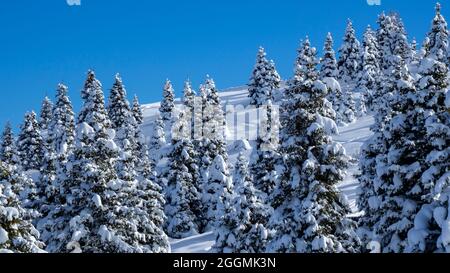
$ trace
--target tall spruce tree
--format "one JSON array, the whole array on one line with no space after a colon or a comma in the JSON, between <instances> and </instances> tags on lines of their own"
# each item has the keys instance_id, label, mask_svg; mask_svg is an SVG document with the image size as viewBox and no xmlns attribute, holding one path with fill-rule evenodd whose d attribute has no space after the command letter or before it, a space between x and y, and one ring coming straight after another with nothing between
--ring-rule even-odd
<instances>
[{"instance_id":1,"label":"tall spruce tree","mask_svg":"<svg viewBox=\"0 0 450 273\"><path fill-rule=\"evenodd\" d=\"M30 218L30 212L22 207L22 203L19 198L21 187L26 183L23 176L19 174L17 168L2 161L0 161L0 253L43 253L44 244L39 239L40 234L32 224Z\"/></svg>"},{"instance_id":2,"label":"tall spruce tree","mask_svg":"<svg viewBox=\"0 0 450 273\"><path fill-rule=\"evenodd\" d=\"M171 132L173 123L175 118L174 113L175 105L174 100L175 102L175 97L174 90L172 84L170 80L166 80L166 82L163 89L163 98L161 102L161 105L159 110L164 124L164 128L166 140L168 142L170 142L171 138Z\"/></svg>"},{"instance_id":3,"label":"tall spruce tree","mask_svg":"<svg viewBox=\"0 0 450 273\"><path fill-rule=\"evenodd\" d=\"M48 130L49 130L53 114L53 104L49 98L45 97L42 103L39 119L39 126L41 131L41 135L42 135L46 143L49 141L48 138Z\"/></svg>"},{"instance_id":4,"label":"tall spruce tree","mask_svg":"<svg viewBox=\"0 0 450 273\"><path fill-rule=\"evenodd\" d=\"M24 171L35 170L39 170L41 166L44 153L44 142L40 131L39 124L36 118L36 114L33 112L28 112L25 116L17 142L17 146L19 155L21 161L21 165Z\"/></svg>"},{"instance_id":5,"label":"tall spruce tree","mask_svg":"<svg viewBox=\"0 0 450 273\"><path fill-rule=\"evenodd\" d=\"M137 95L135 95L133 100L132 111L134 117L137 123L140 125L143 123L144 119L143 114L139 100Z\"/></svg>"},{"instance_id":6,"label":"tall spruce tree","mask_svg":"<svg viewBox=\"0 0 450 273\"><path fill-rule=\"evenodd\" d=\"M436 14L433 20L431 29L428 35L428 42L425 49L426 53L425 57L432 57L439 61L444 63L449 64L448 60L449 50L449 33L447 23L445 19L441 13L441 6L438 2L436 5Z\"/></svg>"},{"instance_id":7,"label":"tall spruce tree","mask_svg":"<svg viewBox=\"0 0 450 273\"><path fill-rule=\"evenodd\" d=\"M244 154L240 153L237 160L233 177L235 195L230 206L225 208L225 213L219 224L219 228L216 232L216 242L213 247L213 251L219 253L264 253L268 242L270 239L270 232L267 227L267 222L271 211L269 206L265 205L261 199L261 195L254 187L248 167L249 164Z\"/></svg>"},{"instance_id":8,"label":"tall spruce tree","mask_svg":"<svg viewBox=\"0 0 450 273\"><path fill-rule=\"evenodd\" d=\"M337 185L343 178L348 159L342 146L332 141L324 122L324 118L320 113L324 106L327 89L325 84L318 80L314 57L304 67L310 67L309 73L303 77L301 82L290 86L282 106L285 110L281 118L290 120L283 122L282 137L282 148L285 170L272 196L274 211L269 226L277 232L268 247L268 252L359 252L359 241L355 232L355 223L347 217L350 210L337 189Z\"/></svg>"},{"instance_id":9,"label":"tall spruce tree","mask_svg":"<svg viewBox=\"0 0 450 273\"><path fill-rule=\"evenodd\" d=\"M14 136L11 125L9 122L7 122L4 129L1 137L0 146L0 160L7 164L11 165L15 165L19 164L19 159L17 150L16 146L16 142Z\"/></svg>"}]
</instances>

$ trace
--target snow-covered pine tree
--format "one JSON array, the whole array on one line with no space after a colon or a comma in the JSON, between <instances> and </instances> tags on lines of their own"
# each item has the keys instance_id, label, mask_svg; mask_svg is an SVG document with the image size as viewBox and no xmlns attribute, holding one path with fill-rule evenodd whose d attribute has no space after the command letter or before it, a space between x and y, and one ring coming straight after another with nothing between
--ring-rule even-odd
<instances>
[{"instance_id":1,"label":"snow-covered pine tree","mask_svg":"<svg viewBox=\"0 0 450 273\"><path fill-rule=\"evenodd\" d=\"M1 137L0 146L0 161L2 161L7 164L11 165L15 165L19 164L19 159L15 140L11 125L9 122L7 122Z\"/></svg>"},{"instance_id":2,"label":"snow-covered pine tree","mask_svg":"<svg viewBox=\"0 0 450 273\"><path fill-rule=\"evenodd\" d=\"M117 217L112 227L115 233L116 241L121 244L129 244L124 247L117 245L120 252L157 253L169 252L170 248L167 236L161 228L165 220L162 208L164 201L160 193L161 189L150 180L152 173L146 146L133 112L126 97L126 90L119 75L116 75L115 82L111 92L108 112L111 119L113 128L116 132L115 142L120 146L119 157L116 163L116 171L120 182L111 188L117 191L121 206L116 212Z\"/></svg>"},{"instance_id":3,"label":"snow-covered pine tree","mask_svg":"<svg viewBox=\"0 0 450 273\"><path fill-rule=\"evenodd\" d=\"M36 118L36 114L33 112L28 112L25 116L17 142L18 153L21 161L21 165L24 171L35 170L39 170L41 166L44 153L44 142L42 136L40 132L39 124Z\"/></svg>"},{"instance_id":4,"label":"snow-covered pine tree","mask_svg":"<svg viewBox=\"0 0 450 273\"><path fill-rule=\"evenodd\" d=\"M132 111L134 117L138 125L142 125L144 119L143 114L139 100L137 95L135 95L133 100Z\"/></svg>"},{"instance_id":5,"label":"snow-covered pine tree","mask_svg":"<svg viewBox=\"0 0 450 273\"><path fill-rule=\"evenodd\" d=\"M420 178L421 168L419 147L426 145L420 139L424 132L420 129L423 118L417 116L416 108L419 109L420 105L417 100L417 95L413 78L409 72L406 63L401 57L397 56L397 60L389 82L384 86L385 100L388 104L386 111L378 113L376 119L379 124L372 139L367 142L363 149L363 156L360 163L362 171L360 181L362 185L363 193L359 203L360 207L365 213L360 222L362 230L366 229L370 232L364 236L367 241L378 241L381 245L383 252L404 252L407 245L407 234L413 223L421 198L417 193L418 187L417 182Z\"/></svg>"},{"instance_id":6,"label":"snow-covered pine tree","mask_svg":"<svg viewBox=\"0 0 450 273\"><path fill-rule=\"evenodd\" d=\"M355 110L356 112L355 103L353 98L353 94L356 84L356 76L360 67L360 42L357 40L352 22L348 20L346 31L343 39L343 43L339 51L338 69L339 73L338 79L342 88L342 96L341 100L345 108L342 118L344 123L351 123L355 121Z\"/></svg>"},{"instance_id":7,"label":"snow-covered pine tree","mask_svg":"<svg viewBox=\"0 0 450 273\"><path fill-rule=\"evenodd\" d=\"M420 163L419 175L417 181L415 192L422 202L418 203L420 209L415 218L413 227L408 234L408 252L450 252L449 227L448 214L449 216L450 176L450 111L448 68L444 63L431 58L424 58L421 63L420 73L421 77L418 84L418 90L419 103L424 107L416 109L412 112L421 123L416 122L414 129L419 129L420 134L414 134L419 138L417 151L414 158ZM407 117L409 121L412 117Z\"/></svg>"},{"instance_id":8,"label":"snow-covered pine tree","mask_svg":"<svg viewBox=\"0 0 450 273\"><path fill-rule=\"evenodd\" d=\"M169 155L170 166L167 174L166 203L165 211L168 218L166 228L169 236L173 238L183 238L197 234L200 229L199 224L201 221L201 193L198 191L199 187L199 169L196 160L196 156L193 144L190 138L191 129L188 116L182 109L174 125L172 144L172 149Z\"/></svg>"},{"instance_id":9,"label":"snow-covered pine tree","mask_svg":"<svg viewBox=\"0 0 450 273\"><path fill-rule=\"evenodd\" d=\"M355 232L356 225L351 219L347 218L350 210L337 188L337 184L343 179L348 158L345 154L345 150L340 144L333 142L329 134L329 126L335 127L334 123L320 114L326 100L327 88L325 84L318 80L318 74L315 68L315 58L309 58L309 63L305 63L305 67L310 67L309 73L302 77L300 82L290 86L282 105L284 110L282 118L290 121L283 121L282 134L282 148L285 170L272 196L273 204L275 211L270 221L270 227L277 231L267 250L269 252L295 253L302 252L359 252L359 240Z\"/></svg>"},{"instance_id":10,"label":"snow-covered pine tree","mask_svg":"<svg viewBox=\"0 0 450 273\"><path fill-rule=\"evenodd\" d=\"M41 134L47 145L49 141L48 138L48 132L51 122L53 114L53 104L49 98L45 97L42 103L39 119L39 127L41 131Z\"/></svg>"},{"instance_id":11,"label":"snow-covered pine tree","mask_svg":"<svg viewBox=\"0 0 450 273\"><path fill-rule=\"evenodd\" d=\"M323 57L320 60L320 78L337 78L338 74L337 62L334 49L333 46L333 38L331 33L329 32L327 35L325 42L323 51L324 53Z\"/></svg>"},{"instance_id":12,"label":"snow-covered pine tree","mask_svg":"<svg viewBox=\"0 0 450 273\"><path fill-rule=\"evenodd\" d=\"M184 87L183 94L183 104L185 108L187 117L190 121L189 120L189 124L191 128L191 140L194 140L195 136L195 108L199 106L196 105L196 94L192 87L191 81L187 80Z\"/></svg>"},{"instance_id":13,"label":"snow-covered pine tree","mask_svg":"<svg viewBox=\"0 0 450 273\"><path fill-rule=\"evenodd\" d=\"M175 102L174 104L175 98L174 89L170 80L167 79L163 89L163 100L162 98L160 109L159 109L164 126L166 141L169 142L171 141L171 133L172 127L174 120L176 117L174 116Z\"/></svg>"},{"instance_id":14,"label":"snow-covered pine tree","mask_svg":"<svg viewBox=\"0 0 450 273\"><path fill-rule=\"evenodd\" d=\"M335 57L335 53L333 47L333 39L331 33L328 33L325 43L324 48L324 55L320 61L320 71L319 75L321 80L327 85L328 91L327 100L331 103L333 111L336 113L325 116L333 118L338 124L344 124L347 118L345 118L347 110L342 92L341 86L337 80L338 74L337 62Z\"/></svg>"},{"instance_id":15,"label":"snow-covered pine tree","mask_svg":"<svg viewBox=\"0 0 450 273\"><path fill-rule=\"evenodd\" d=\"M288 82L288 86L295 86L303 82L307 78L312 78L317 79L319 75L317 68L319 61L316 56L317 52L316 48L311 46L308 36L301 42L301 46L298 50L298 55L296 59L294 70L294 77ZM331 103L326 101L323 108L320 110L322 115L332 119L336 119L336 114ZM291 88L286 88L284 97L289 97ZM286 109L281 108L283 115L289 115L289 113L285 111ZM286 119L281 119L281 122L288 120ZM281 126L285 126L282 123Z\"/></svg>"},{"instance_id":16,"label":"snow-covered pine tree","mask_svg":"<svg viewBox=\"0 0 450 273\"><path fill-rule=\"evenodd\" d=\"M264 204L261 199L261 195L254 187L248 167L249 164L244 153L240 152L235 168L233 177L235 194L230 206L225 207L225 213L219 224L219 228L216 232L216 243L212 248L215 253L264 253L268 242L270 239L270 232L267 227L268 219L271 213L270 207Z\"/></svg>"},{"instance_id":17,"label":"snow-covered pine tree","mask_svg":"<svg viewBox=\"0 0 450 273\"><path fill-rule=\"evenodd\" d=\"M153 126L151 137L149 144L150 157L152 162L152 165L157 165L160 159L163 157L162 152L162 148L167 144L165 134L164 127L164 123L159 113L158 115Z\"/></svg>"},{"instance_id":18,"label":"snow-covered pine tree","mask_svg":"<svg viewBox=\"0 0 450 273\"><path fill-rule=\"evenodd\" d=\"M210 166L208 182L204 186L204 191L202 196L202 200L204 205L204 214L207 223L205 230L208 231L218 227L226 213L231 205L231 202L233 198L233 185L229 170L228 164L221 155L217 155Z\"/></svg>"},{"instance_id":19,"label":"snow-covered pine tree","mask_svg":"<svg viewBox=\"0 0 450 273\"><path fill-rule=\"evenodd\" d=\"M279 139L279 131L280 129L278 108L275 108L269 100L267 104L260 113L262 115L260 129L256 143L256 148L252 156L252 160L250 169L253 179L254 186L265 195L261 198L266 201L276 186L278 178L279 170L276 169L279 165L281 157L278 151Z\"/></svg>"},{"instance_id":20,"label":"snow-covered pine tree","mask_svg":"<svg viewBox=\"0 0 450 273\"><path fill-rule=\"evenodd\" d=\"M264 48L260 47L257 55L256 62L248 87L250 101L250 105L258 107L265 105L268 100L273 100L273 91L280 87L280 77L276 70L275 65L273 61L269 61L266 57L266 53Z\"/></svg>"},{"instance_id":21,"label":"snow-covered pine tree","mask_svg":"<svg viewBox=\"0 0 450 273\"><path fill-rule=\"evenodd\" d=\"M436 5L436 14L433 20L431 29L427 36L428 38L428 42L425 48L426 53L425 57L431 57L435 58L439 61L444 63L449 64L448 60L449 50L449 33L447 23L445 19L441 13L441 6L438 2Z\"/></svg>"},{"instance_id":22,"label":"snow-covered pine tree","mask_svg":"<svg viewBox=\"0 0 450 273\"><path fill-rule=\"evenodd\" d=\"M378 42L375 33L369 25L365 32L362 46L361 51L361 65L359 73L357 77L357 85L356 89L360 94L361 97L357 113L360 114L364 114L364 108L372 109L373 98L372 98L374 90L378 87L378 83L380 75L380 65L379 61L380 57L378 46Z\"/></svg>"},{"instance_id":23,"label":"snow-covered pine tree","mask_svg":"<svg viewBox=\"0 0 450 273\"><path fill-rule=\"evenodd\" d=\"M22 186L27 183L22 175L18 174L16 167L10 165L0 160L0 253L43 253L44 244L39 239L40 234L32 224L30 218L30 212L22 207L22 204L19 197L20 191Z\"/></svg>"}]
</instances>

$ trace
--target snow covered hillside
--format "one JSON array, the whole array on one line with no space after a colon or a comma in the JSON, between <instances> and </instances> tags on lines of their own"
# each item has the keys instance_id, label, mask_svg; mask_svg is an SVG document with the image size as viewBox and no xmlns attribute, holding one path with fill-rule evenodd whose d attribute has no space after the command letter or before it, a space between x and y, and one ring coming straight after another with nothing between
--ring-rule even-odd
<instances>
[{"instance_id":1,"label":"snow covered hillside","mask_svg":"<svg viewBox=\"0 0 450 273\"><path fill-rule=\"evenodd\" d=\"M358 196L359 188L358 181L354 178L354 174L358 171L358 159L361 146L372 134L370 127L374 124L374 119L369 115L358 120L354 123L344 127L339 127L339 134L333 136L334 140L340 143L345 147L347 154L351 156L355 159L350 166L346 177L339 187L348 200L353 212L357 213L356 202ZM215 240L214 234L210 232L179 240L171 240L172 252L177 253L205 253L209 251ZM237 87L235 88L227 89L220 93L223 106L230 105L234 106L241 105L245 107L249 104L248 91L245 87ZM157 116L160 103L142 105L144 116L143 132L148 138L151 134L154 122ZM249 143L240 141L229 141L228 145L228 149L231 165L234 165L240 149L235 146L249 145L248 155L252 152L254 142ZM248 128L253 128L248 123Z\"/></svg>"}]
</instances>

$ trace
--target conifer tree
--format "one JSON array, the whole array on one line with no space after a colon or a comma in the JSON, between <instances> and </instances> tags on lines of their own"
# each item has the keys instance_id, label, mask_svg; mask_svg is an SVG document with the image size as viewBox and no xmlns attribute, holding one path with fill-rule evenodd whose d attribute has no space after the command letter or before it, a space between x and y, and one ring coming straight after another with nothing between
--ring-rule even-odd
<instances>
[{"instance_id":1,"label":"conifer tree","mask_svg":"<svg viewBox=\"0 0 450 273\"><path fill-rule=\"evenodd\" d=\"M24 171L35 170L39 170L42 163L42 159L44 154L44 142L42 136L40 132L38 121L36 119L36 115L34 112L30 112L25 115L24 122L21 127L21 131L18 138L17 143L18 151L21 162L21 165Z\"/></svg>"},{"instance_id":2,"label":"conifer tree","mask_svg":"<svg viewBox=\"0 0 450 273\"><path fill-rule=\"evenodd\" d=\"M201 196L198 190L199 171L195 160L196 156L192 142L190 139L190 129L188 117L182 110L174 127L174 133L172 143L172 150L169 156L170 165L167 177L166 204L165 211L168 218L167 227L168 235L173 238L183 238L197 234L200 228L199 226L201 214Z\"/></svg>"},{"instance_id":3,"label":"conifer tree","mask_svg":"<svg viewBox=\"0 0 450 273\"><path fill-rule=\"evenodd\" d=\"M144 119L143 114L139 100L137 95L135 95L133 100L132 111L134 117L138 125L142 125Z\"/></svg>"},{"instance_id":4,"label":"conifer tree","mask_svg":"<svg viewBox=\"0 0 450 273\"><path fill-rule=\"evenodd\" d=\"M162 120L163 121L166 140L168 142L170 142L171 136L172 125L176 117L174 116L175 102L174 104L175 97L174 90L171 81L167 79L163 89L163 98L161 102L160 112Z\"/></svg>"},{"instance_id":5,"label":"conifer tree","mask_svg":"<svg viewBox=\"0 0 450 273\"><path fill-rule=\"evenodd\" d=\"M263 47L260 47L258 53L255 66L250 81L249 85L249 90L250 104L259 107L265 105L268 100L273 100L273 91L280 87L280 77L276 70L274 62L267 60L265 51Z\"/></svg>"},{"instance_id":6,"label":"conifer tree","mask_svg":"<svg viewBox=\"0 0 450 273\"><path fill-rule=\"evenodd\" d=\"M290 86L282 106L285 111L282 118L290 121L283 121L282 138L282 150L285 170L271 198L275 211L270 221L270 227L277 232L266 250L270 252L358 252L359 242L355 232L355 223L346 217L350 211L348 205L341 197L336 185L343 179L348 159L342 146L332 141L323 117L320 113L324 105L327 88L325 84L318 80L314 59L309 57L309 62L303 66L311 68L308 74L303 77L301 82Z\"/></svg>"},{"instance_id":7,"label":"conifer tree","mask_svg":"<svg viewBox=\"0 0 450 273\"><path fill-rule=\"evenodd\" d=\"M366 103L368 107L371 108L373 101L372 97L375 90L378 86L378 83L380 75L380 66L379 62L380 54L378 48L378 43L374 32L369 25L364 34L364 38L362 48L361 61L361 65L357 80L357 89L362 97L358 109L358 113L364 112L363 109Z\"/></svg>"},{"instance_id":8,"label":"conifer tree","mask_svg":"<svg viewBox=\"0 0 450 273\"><path fill-rule=\"evenodd\" d=\"M40 234L32 224L29 216L30 212L26 209L23 208L19 196L21 187L25 184L24 177L18 174L16 168L0 160L0 253L43 253L44 244L39 239Z\"/></svg>"},{"instance_id":9,"label":"conifer tree","mask_svg":"<svg viewBox=\"0 0 450 273\"><path fill-rule=\"evenodd\" d=\"M432 57L439 61L444 63L449 64L448 60L449 48L449 33L447 23L445 19L441 13L441 6L438 2L436 5L436 14L433 20L431 29L427 36L428 37L428 41L425 49L426 53L425 57Z\"/></svg>"},{"instance_id":10,"label":"conifer tree","mask_svg":"<svg viewBox=\"0 0 450 273\"><path fill-rule=\"evenodd\" d=\"M15 165L19 164L19 160L15 141L14 136L11 125L9 122L5 125L5 127L1 137L0 146L0 160L7 164L11 165Z\"/></svg>"},{"instance_id":11,"label":"conifer tree","mask_svg":"<svg viewBox=\"0 0 450 273\"><path fill-rule=\"evenodd\" d=\"M241 152L238 157L233 175L235 195L230 207L225 208L226 210L224 217L220 220L219 228L216 232L216 242L213 247L213 251L219 253L264 253L267 244L270 239L270 232L266 227L269 216L271 212L268 206L265 205L260 198L261 194L254 188L251 176L248 167L248 162L245 155Z\"/></svg>"},{"instance_id":12,"label":"conifer tree","mask_svg":"<svg viewBox=\"0 0 450 273\"><path fill-rule=\"evenodd\" d=\"M53 114L53 104L49 98L45 97L42 103L40 115L39 120L39 125L43 138L47 141L48 132L52 118Z\"/></svg>"},{"instance_id":13,"label":"conifer tree","mask_svg":"<svg viewBox=\"0 0 450 273\"><path fill-rule=\"evenodd\" d=\"M337 62L334 49L333 48L333 38L331 33L328 33L326 39L323 50L324 54L320 61L320 78L337 78L338 74Z\"/></svg>"}]
</instances>

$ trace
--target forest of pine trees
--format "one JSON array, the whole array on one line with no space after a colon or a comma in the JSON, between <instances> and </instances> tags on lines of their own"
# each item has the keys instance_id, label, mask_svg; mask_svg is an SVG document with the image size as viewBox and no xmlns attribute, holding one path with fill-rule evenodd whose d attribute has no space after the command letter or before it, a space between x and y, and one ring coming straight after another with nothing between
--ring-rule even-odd
<instances>
[{"instance_id":1,"label":"forest of pine trees","mask_svg":"<svg viewBox=\"0 0 450 273\"><path fill-rule=\"evenodd\" d=\"M260 119L260 131L251 151L241 150L236 160L229 155L226 114L215 81L208 75L196 93L189 79L185 82L182 99L176 101L174 85L167 79L162 88L163 98L149 136L144 135L142 127L146 121L137 95L130 103L122 77L117 74L105 100L105 89L93 71L88 71L81 95L83 105L78 113L74 112L67 85L58 84L54 101L45 96L38 116L34 111L27 112L16 137L11 123L6 124L0 140L0 253L171 253L169 238L180 239L212 231L217 239L210 252L219 253L360 253L372 251L365 246L377 241L383 253L450 253L450 91L450 55L448 26L437 3L436 13L422 47L418 49L416 40L410 41L401 17L395 13L379 14L376 28L368 26L359 40L352 21L348 20L341 46L336 50L334 36L328 32L320 55L307 36L300 44L291 79L283 81L263 47L259 48L248 86L249 105L263 110ZM364 143L358 158L352 158L333 137L339 126L346 126L367 115L374 116L373 135ZM359 214L352 213L349 203L338 188L348 171L349 163L359 161L357 177L361 190L357 203ZM276 106L280 106L279 119Z\"/></svg>"}]
</instances>

